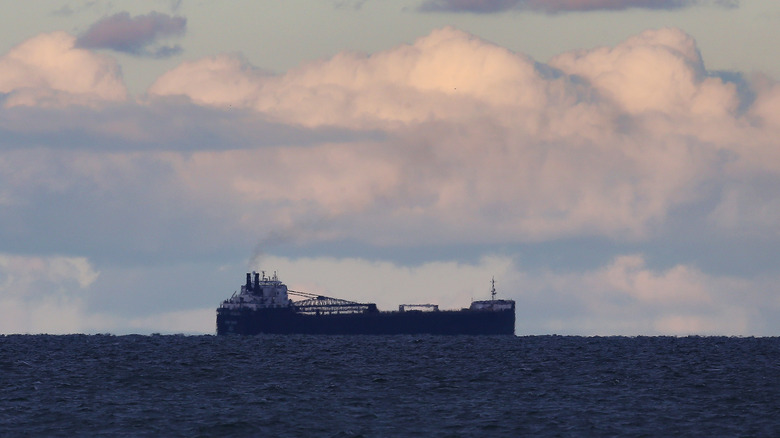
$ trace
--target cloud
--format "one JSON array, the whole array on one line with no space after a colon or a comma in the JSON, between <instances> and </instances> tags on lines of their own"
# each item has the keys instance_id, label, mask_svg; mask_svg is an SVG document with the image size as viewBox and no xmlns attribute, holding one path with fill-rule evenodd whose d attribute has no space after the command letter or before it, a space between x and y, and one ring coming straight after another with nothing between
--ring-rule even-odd
<instances>
[{"instance_id":1,"label":"cloud","mask_svg":"<svg viewBox=\"0 0 780 438\"><path fill-rule=\"evenodd\" d=\"M412 291L418 279L441 291L442 302L466 301L470 291L436 287L434 280L462 269L479 277L505 264L476 260L498 247L534 268L504 268L499 282L525 301L520 332L613 333L769 333L774 328L764 309L775 309L777 268L779 184L780 86L769 77L708 71L694 39L678 29L649 30L615 45L562 53L545 64L453 28L442 28L414 42L371 54L345 52L274 75L255 68L239 55L224 54L185 62L161 76L140 101L127 100L113 60L74 46L68 34L46 34L27 41L0 58L3 107L0 116L0 245L11 254L77 254L100 263L101 276L88 290L124 287L120 293L67 302L73 313L110 328L111 301L138 307L116 318L127 331L156 324L177 311L182 331L222 297L215 270L227 260L242 269L260 241L265 266L291 273L309 269L328 281L301 285L364 294L337 280L365 269L380 278L399 278ZM103 69L113 87L104 88L101 81L58 82L57 69L79 78ZM381 284L364 292L385 307L415 296L383 293ZM192 275L192 285L184 289L173 282L181 271ZM58 106L40 97L22 104L19 96L57 96ZM333 251L351 256L326 260L317 256Z\"/></svg>"},{"instance_id":2,"label":"cloud","mask_svg":"<svg viewBox=\"0 0 780 438\"><path fill-rule=\"evenodd\" d=\"M534 241L573 236L598 235L620 240L645 239L658 232L675 210L709 196L709 187L728 186L730 178L742 179L740 162L754 171L762 167L777 179L776 161L751 158L775 151L766 133L776 129L763 94L745 115L738 85L708 74L692 37L676 29L649 30L616 46L564 53L545 65L452 28L445 27L413 43L370 55L343 53L328 60L309 63L278 77L258 73L236 57L222 56L186 63L162 76L150 89L151 96L183 95L204 106L249 108L276 122L314 127L333 126L356 130L378 129L388 134L382 142L283 148L264 156L268 169L258 174L242 163L253 162L252 152L196 156L179 169L202 191L194 175L219 167L212 175L250 205L283 202L274 209L286 234L304 235L313 222L337 226L310 236L351 237L380 244L405 242L410 230L436 223L414 241L433 243L456 239L467 242ZM762 120L762 128L748 121L751 117ZM281 176L297 174L291 182Z\"/></svg>"},{"instance_id":3,"label":"cloud","mask_svg":"<svg viewBox=\"0 0 780 438\"><path fill-rule=\"evenodd\" d=\"M79 47L91 49L109 49L134 55L162 58L178 55L182 50L180 46L164 46L154 47L158 40L168 37L182 36L186 31L186 18L179 16L173 16L156 12L132 17L126 12L121 12L101 19L80 35L76 43Z\"/></svg>"},{"instance_id":4,"label":"cloud","mask_svg":"<svg viewBox=\"0 0 780 438\"><path fill-rule=\"evenodd\" d=\"M107 13L114 7L109 3L108 3L91 0L78 4L66 3L57 9L52 11L50 14L58 17L68 17L86 12L87 11L101 13Z\"/></svg>"},{"instance_id":5,"label":"cloud","mask_svg":"<svg viewBox=\"0 0 780 438\"><path fill-rule=\"evenodd\" d=\"M56 334L79 333L155 333L213 334L214 330L215 307L211 307L211 301L217 302L219 295L208 301L209 308L181 308L182 299L201 305L201 301L185 293L176 297L178 307L160 297L148 296L151 310L145 308L143 314L127 310L134 306L124 301L128 299L143 297L143 292L131 287L139 285L139 271L125 268L119 276L116 270L109 270L109 278L105 280L103 272L99 272L87 258L62 256L35 256L0 253L0 333L41 333ZM165 277L173 277L171 271L176 269L167 268L160 277L151 281L158 283L165 282ZM123 279L134 284L122 285L114 283L122 274L131 276ZM188 285L185 276L177 278L172 287ZM123 290L124 286L130 286L130 290Z\"/></svg>"},{"instance_id":6,"label":"cloud","mask_svg":"<svg viewBox=\"0 0 780 438\"><path fill-rule=\"evenodd\" d=\"M760 290L773 282L770 278L747 280L728 276L707 274L690 265L678 264L665 269L654 269L647 266L645 257L639 254L617 255L606 265L587 272L565 271L542 271L521 273L519 284L518 327L521 332L602 335L623 334L678 335L771 334L776 328L771 316L779 303L770 297L780 292L775 286ZM763 302L765 307L756 306L756 302Z\"/></svg>"},{"instance_id":7,"label":"cloud","mask_svg":"<svg viewBox=\"0 0 780 438\"><path fill-rule=\"evenodd\" d=\"M67 17L73 15L75 12L73 8L72 9L70 5L66 4L50 13L55 16Z\"/></svg>"},{"instance_id":8,"label":"cloud","mask_svg":"<svg viewBox=\"0 0 780 438\"><path fill-rule=\"evenodd\" d=\"M197 103L209 105L247 107L256 99L264 79L268 74L252 66L240 55L231 55L223 54L192 61L187 61L178 66L175 70L165 74L156 80L149 90L149 94L158 96L171 95L186 95Z\"/></svg>"},{"instance_id":9,"label":"cloud","mask_svg":"<svg viewBox=\"0 0 780 438\"><path fill-rule=\"evenodd\" d=\"M472 104L526 104L532 107L542 103L544 89L534 93L534 86L545 86L533 61L453 28L436 30L410 47L406 45L372 55L346 52L327 60L306 64L281 76L262 75L234 56L221 56L185 63L160 77L149 89L151 95L184 95L201 104L222 106L237 105L254 109L285 122L309 126L336 125L359 129L383 128L392 122L413 123L434 119L471 117L480 109Z\"/></svg>"},{"instance_id":10,"label":"cloud","mask_svg":"<svg viewBox=\"0 0 780 438\"><path fill-rule=\"evenodd\" d=\"M142 103L129 101L121 102L97 102L89 106L70 106L65 112L62 107L16 106L0 109L0 133L4 140L0 145L0 151L52 145L61 150L85 150L109 152L150 151L176 151L222 150L256 148L291 144L304 145L326 141L343 141L376 138L376 132L353 132L345 129L322 127L309 128L267 121L258 118L256 113L240 109L226 111L192 104L181 99L151 99ZM42 126L39 120L47 120Z\"/></svg>"},{"instance_id":11,"label":"cloud","mask_svg":"<svg viewBox=\"0 0 780 438\"><path fill-rule=\"evenodd\" d=\"M18 151L4 156L0 165L7 169L5 199L32 199L22 217L45 218L46 201L56 192L58 202L85 202L81 211L124 224L122 210L104 202L108 187L116 188L111 197L143 197L144 190L129 181L138 180L167 188L135 201L173 221L182 218L182 231L192 224L186 217L210 218L239 234L287 236L300 243L352 239L374 245L520 243L598 236L621 242L640 242L666 235L674 222L703 223L712 235L735 232L741 224L759 224L755 232L776 232L771 217L778 196L768 188L779 176L773 137L779 127L774 110L776 85L768 81L755 87L756 96L746 106L736 84L707 73L693 38L676 29L647 31L613 47L563 53L545 65L452 28L443 28L413 43L373 54L343 53L329 59L305 64L280 76L261 72L237 56L223 55L187 62L160 77L150 88L148 103L62 113L55 110L7 109L5 131L17 148L58 143L63 150ZM60 236L76 236L75 230L61 229ZM48 120L42 128L28 120ZM221 207L197 214L208 205ZM29 161L41 168L33 173Z\"/></svg>"},{"instance_id":12,"label":"cloud","mask_svg":"<svg viewBox=\"0 0 780 438\"><path fill-rule=\"evenodd\" d=\"M89 322L81 318L85 304L86 292L99 275L88 260L82 257L47 256L49 257L23 256L1 253L0 261L0 333L51 333L55 334L81 332Z\"/></svg>"},{"instance_id":13,"label":"cloud","mask_svg":"<svg viewBox=\"0 0 780 438\"><path fill-rule=\"evenodd\" d=\"M495 13L513 10L541 12L549 14L568 12L575 12L621 10L633 8L660 10L678 9L701 5L712 5L724 7L737 7L740 0L425 0L417 9L422 12L444 12Z\"/></svg>"},{"instance_id":14,"label":"cloud","mask_svg":"<svg viewBox=\"0 0 780 438\"><path fill-rule=\"evenodd\" d=\"M332 3L334 3L334 9L347 10L360 10L364 4L365 4L366 0L336 0Z\"/></svg>"},{"instance_id":15,"label":"cloud","mask_svg":"<svg viewBox=\"0 0 780 438\"><path fill-rule=\"evenodd\" d=\"M735 84L724 83L720 78L707 76L701 56L692 37L680 31L671 28L652 31L648 31L627 40L614 48L602 48L564 53L552 59L550 65L568 74L586 78L595 88L609 92L608 97L620 105L622 109L630 113L649 112L658 112L671 115L677 112L686 115L722 118L736 111L740 103Z\"/></svg>"},{"instance_id":16,"label":"cloud","mask_svg":"<svg viewBox=\"0 0 780 438\"><path fill-rule=\"evenodd\" d=\"M36 36L16 46L0 58L0 93L4 93L3 106L7 107L20 106L39 106L56 107L75 104L88 105L108 101L121 101L126 99L127 93L118 64L111 58L75 47L75 37L63 32L55 32Z\"/></svg>"}]
</instances>

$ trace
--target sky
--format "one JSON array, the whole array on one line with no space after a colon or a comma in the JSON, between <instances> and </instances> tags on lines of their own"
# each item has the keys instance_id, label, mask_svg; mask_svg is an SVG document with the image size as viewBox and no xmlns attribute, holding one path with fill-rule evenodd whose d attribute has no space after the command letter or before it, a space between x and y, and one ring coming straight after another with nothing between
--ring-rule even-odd
<instances>
[{"instance_id":1,"label":"sky","mask_svg":"<svg viewBox=\"0 0 780 438\"><path fill-rule=\"evenodd\" d=\"M780 2L765 0L383 0L200 1L31 1L21 10L10 2L0 3L0 333L214 334L217 305L240 287L247 271L275 272L292 289L375 304L388 311L403 303L434 303L445 309L467 307L471 300L489 298L492 277L500 297L517 301L517 335L780 335L780 161Z\"/></svg>"}]
</instances>

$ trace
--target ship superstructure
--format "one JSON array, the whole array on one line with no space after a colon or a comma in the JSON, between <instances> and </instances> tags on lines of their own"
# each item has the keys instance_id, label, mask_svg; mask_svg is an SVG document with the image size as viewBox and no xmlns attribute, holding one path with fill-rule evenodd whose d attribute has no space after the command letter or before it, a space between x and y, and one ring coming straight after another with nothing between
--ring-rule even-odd
<instances>
[{"instance_id":1,"label":"ship superstructure","mask_svg":"<svg viewBox=\"0 0 780 438\"><path fill-rule=\"evenodd\" d=\"M255 272L246 274L246 283L241 286L240 293L234 293L232 297L224 301L220 307L233 310L248 309L253 310L288 307L291 303L288 297L288 291L287 286L280 281L275 272L272 277L266 277L265 272L260 273ZM252 277L254 274L254 282Z\"/></svg>"},{"instance_id":2,"label":"ship superstructure","mask_svg":"<svg viewBox=\"0 0 780 438\"><path fill-rule=\"evenodd\" d=\"M246 273L246 284L217 308L217 334L240 334L251 335L263 333L298 334L457 334L483 335L514 334L515 316L515 301L496 299L495 280L492 281L491 300L473 301L470 307L458 310L440 310L436 304L401 304L398 311L379 311L375 303L362 303L291 290L279 280L277 274L266 276L265 272ZM301 297L299 301L290 300L290 295Z\"/></svg>"}]
</instances>

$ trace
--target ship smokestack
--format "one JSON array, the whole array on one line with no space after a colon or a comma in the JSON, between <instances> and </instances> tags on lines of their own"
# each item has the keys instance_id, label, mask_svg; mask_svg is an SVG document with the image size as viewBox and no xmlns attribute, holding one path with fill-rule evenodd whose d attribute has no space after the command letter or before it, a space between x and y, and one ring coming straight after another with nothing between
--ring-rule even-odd
<instances>
[{"instance_id":1,"label":"ship smokestack","mask_svg":"<svg viewBox=\"0 0 780 438\"><path fill-rule=\"evenodd\" d=\"M251 277L251 273L247 273L246 276L246 289L248 290L252 290Z\"/></svg>"},{"instance_id":2,"label":"ship smokestack","mask_svg":"<svg viewBox=\"0 0 780 438\"><path fill-rule=\"evenodd\" d=\"M260 288L259 281L259 273L255 273L254 282L254 288L257 290L261 289Z\"/></svg>"}]
</instances>

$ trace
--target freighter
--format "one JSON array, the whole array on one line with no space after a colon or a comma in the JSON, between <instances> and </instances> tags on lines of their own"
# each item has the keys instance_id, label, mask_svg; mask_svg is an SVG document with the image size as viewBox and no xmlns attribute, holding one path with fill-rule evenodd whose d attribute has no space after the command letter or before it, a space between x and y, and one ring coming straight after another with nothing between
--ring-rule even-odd
<instances>
[{"instance_id":1,"label":"freighter","mask_svg":"<svg viewBox=\"0 0 780 438\"><path fill-rule=\"evenodd\" d=\"M271 277L262 272L246 273L246 283L242 285L240 291L222 302L217 311L217 335L238 334L242 335L273 334L391 335L407 334L464 335L513 335L515 327L515 304L513 300L496 299L495 281L491 281L491 300L473 301L469 307L458 310L440 310L436 304L400 304L398 311L379 311L375 303L362 303L291 290L279 280L275 272ZM297 302L290 299L290 295L303 298Z\"/></svg>"}]
</instances>

